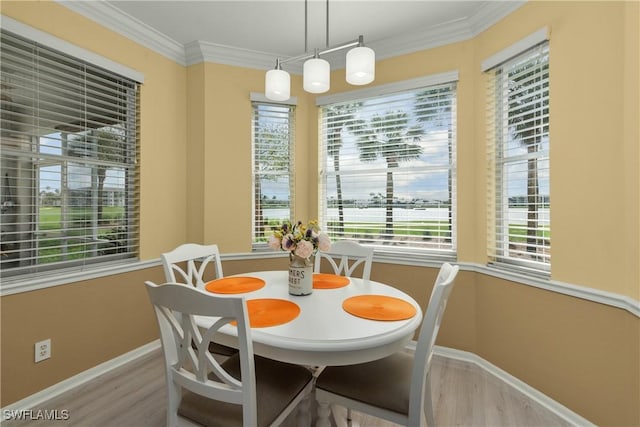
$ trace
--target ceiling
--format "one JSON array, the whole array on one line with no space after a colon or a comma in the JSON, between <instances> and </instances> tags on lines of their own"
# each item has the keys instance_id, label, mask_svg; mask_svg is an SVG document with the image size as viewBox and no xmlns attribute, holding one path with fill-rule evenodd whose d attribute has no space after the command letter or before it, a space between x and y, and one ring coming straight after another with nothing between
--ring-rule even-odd
<instances>
[{"instance_id":1,"label":"ceiling","mask_svg":"<svg viewBox=\"0 0 640 427\"><path fill-rule=\"evenodd\" d=\"M186 65L208 60L257 68L272 67L276 57L284 58L305 53L305 9L306 5L308 49L327 47L327 0L281 0L137 1L120 0L104 1L58 1L62 4ZM375 50L378 59L411 52L470 38L487 28L522 5L524 0L505 1L359 0L330 0L328 20L329 46L357 39L359 35L363 35L365 44Z\"/></svg>"}]
</instances>

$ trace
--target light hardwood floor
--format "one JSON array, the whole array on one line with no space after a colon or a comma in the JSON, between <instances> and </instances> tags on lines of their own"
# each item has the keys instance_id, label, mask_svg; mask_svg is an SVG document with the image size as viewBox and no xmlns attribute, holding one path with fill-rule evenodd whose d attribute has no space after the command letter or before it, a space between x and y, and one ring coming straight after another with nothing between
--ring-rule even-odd
<instances>
[{"instance_id":1,"label":"light hardwood floor","mask_svg":"<svg viewBox=\"0 0 640 427\"><path fill-rule=\"evenodd\" d=\"M2 425L8 427L50 426L61 427L126 427L163 426L165 419L165 381L161 350L157 350L149 355L100 377L90 383L52 399L39 408L34 408L33 415L37 415L37 409L68 411L69 420L47 421L3 421ZM568 425L564 421L535 402L471 364L435 356L432 367L432 380L436 423L440 426L518 426L547 427ZM364 427L395 427L395 424L354 412L352 425ZM347 411L342 408L335 408L334 413L340 426ZM286 427L296 425L291 416L285 423Z\"/></svg>"}]
</instances>

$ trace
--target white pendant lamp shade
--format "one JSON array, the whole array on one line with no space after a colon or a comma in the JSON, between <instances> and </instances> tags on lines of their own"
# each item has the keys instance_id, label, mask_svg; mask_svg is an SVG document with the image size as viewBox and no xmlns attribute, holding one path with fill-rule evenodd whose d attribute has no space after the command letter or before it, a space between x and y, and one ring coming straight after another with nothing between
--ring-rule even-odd
<instances>
[{"instance_id":1,"label":"white pendant lamp shade","mask_svg":"<svg viewBox=\"0 0 640 427\"><path fill-rule=\"evenodd\" d=\"M375 80L375 52L370 48L364 46L364 39L361 34L358 39L334 46L329 46L328 18L329 13L327 0L327 47L323 50L316 48L312 55L307 48L307 30L306 21L307 9L306 5L308 0L305 0L305 50L303 54L283 59L277 58L275 68L267 72L265 78L265 97L274 101L287 101L290 97L290 77L288 73L282 70L281 65L305 60L303 67L303 87L306 92L317 94L329 91L330 87L330 63L319 56L345 49L352 48L346 54L346 81L353 85L367 85Z\"/></svg>"},{"instance_id":2,"label":"white pendant lamp shade","mask_svg":"<svg viewBox=\"0 0 640 427\"><path fill-rule=\"evenodd\" d=\"M312 93L322 93L328 91L330 87L330 65L328 61L320 58L313 58L305 61L303 68L303 86L305 91Z\"/></svg>"},{"instance_id":3,"label":"white pendant lamp shade","mask_svg":"<svg viewBox=\"0 0 640 427\"><path fill-rule=\"evenodd\" d=\"M273 69L268 71L267 72L265 78L265 96L269 99L276 101L287 101L290 97L290 76L288 72L280 69Z\"/></svg>"},{"instance_id":4,"label":"white pendant lamp shade","mask_svg":"<svg viewBox=\"0 0 640 427\"><path fill-rule=\"evenodd\" d=\"M375 53L371 48L360 46L349 50L346 56L346 81L353 85L364 85L372 82L375 77Z\"/></svg>"}]
</instances>

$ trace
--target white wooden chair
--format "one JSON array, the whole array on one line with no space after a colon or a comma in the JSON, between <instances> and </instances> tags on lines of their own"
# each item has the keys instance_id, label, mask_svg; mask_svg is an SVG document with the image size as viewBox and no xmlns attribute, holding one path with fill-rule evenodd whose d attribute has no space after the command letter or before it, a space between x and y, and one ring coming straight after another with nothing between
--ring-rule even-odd
<instances>
[{"instance_id":1,"label":"white wooden chair","mask_svg":"<svg viewBox=\"0 0 640 427\"><path fill-rule=\"evenodd\" d=\"M331 248L328 252L317 252L315 260L314 271L320 273L322 259L326 259L333 269L334 274L351 277L359 266L363 264L363 271L362 278L369 281L373 256L373 248L364 246L356 242L348 240L343 240L332 243ZM335 261L339 258L339 264Z\"/></svg>"},{"instance_id":2,"label":"white wooden chair","mask_svg":"<svg viewBox=\"0 0 640 427\"><path fill-rule=\"evenodd\" d=\"M371 271L374 250L373 248L364 246L354 241L348 240L341 240L333 242L329 251L323 252L318 251L315 258L314 267L314 272L319 273L321 272L322 261L324 258L331 267L334 274L349 277L353 277L357 268L362 265L362 279L369 280ZM320 366L310 367L314 372L315 377L325 368ZM349 411L349 419L350 417L350 409Z\"/></svg>"},{"instance_id":3,"label":"white wooden chair","mask_svg":"<svg viewBox=\"0 0 640 427\"><path fill-rule=\"evenodd\" d=\"M166 282L177 283L186 283L204 290L205 283L204 278L207 268L212 265L214 274L211 280L223 277L223 273L218 246L214 244L212 245L203 245L188 243L179 246L172 251L161 254L165 275ZM182 263L186 263L186 270L181 267Z\"/></svg>"},{"instance_id":4,"label":"white wooden chair","mask_svg":"<svg viewBox=\"0 0 640 427\"><path fill-rule=\"evenodd\" d=\"M423 425L424 418L428 427L434 427L435 423L431 391L430 370L433 349L447 301L453 286L459 267L444 263L441 268L437 277L422 324L416 349L414 355L401 351L382 359L362 364L346 366L326 367L316 380L316 397L321 406L321 413L328 414L327 404L336 404L399 424L414 427ZM319 420L318 426L328 425L328 420Z\"/></svg>"},{"instance_id":5,"label":"white wooden chair","mask_svg":"<svg viewBox=\"0 0 640 427\"><path fill-rule=\"evenodd\" d=\"M179 246L171 251L161 255L165 276L166 283L183 283L191 285L200 289L204 289L206 283L205 278L206 273L213 273L211 280L223 277L223 273L218 246L214 244L212 245L204 245L189 243ZM218 343L212 342L210 345L210 352L223 356L230 356L236 353L235 349ZM185 265L184 270L181 265ZM214 270L209 272L207 269Z\"/></svg>"},{"instance_id":6,"label":"white wooden chair","mask_svg":"<svg viewBox=\"0 0 640 427\"><path fill-rule=\"evenodd\" d=\"M217 296L183 284L169 284L157 285L146 281L147 290L156 313L164 355L168 397L167 412L167 427L177 426L179 417L207 426L231 427L235 426L256 427L280 425L302 398L312 392L312 374L305 368L260 357L254 356L245 298L241 297ZM220 363L206 350L216 332L231 321L237 321L239 353ZM195 323L194 316L206 316L217 318L210 328L202 332Z\"/></svg>"}]
</instances>

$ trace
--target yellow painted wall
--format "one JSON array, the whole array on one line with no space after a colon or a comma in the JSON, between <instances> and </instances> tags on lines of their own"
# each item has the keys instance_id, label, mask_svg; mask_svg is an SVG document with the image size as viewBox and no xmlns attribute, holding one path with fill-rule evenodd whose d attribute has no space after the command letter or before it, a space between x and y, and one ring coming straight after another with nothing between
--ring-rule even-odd
<instances>
[{"instance_id":1,"label":"yellow painted wall","mask_svg":"<svg viewBox=\"0 0 640 427\"><path fill-rule=\"evenodd\" d=\"M147 343L157 338L156 326L143 285L144 280L162 281L162 268L155 268L36 291L0 297L1 352L0 357L0 405L4 406ZM141 88L140 115L140 259L156 259L163 252L185 241L187 220L186 201L186 173L187 169L186 120L187 97L186 68L158 54L106 29L54 2L44 1L5 1L0 4L2 14L143 73L145 80ZM52 338L52 359L34 364L34 343L47 338Z\"/></svg>"},{"instance_id":2,"label":"yellow painted wall","mask_svg":"<svg viewBox=\"0 0 640 427\"><path fill-rule=\"evenodd\" d=\"M550 27L550 94L552 279L624 295L640 300L639 249L639 211L640 181L638 174L640 75L638 71L640 47L638 33L640 14L637 2L530 2L474 39L477 71L481 61L543 26ZM640 425L640 320L626 311L478 274L476 285L476 353L533 386L599 425ZM475 140L481 144L484 134L484 87L476 85ZM481 149L476 162L478 182L482 181L483 160ZM477 217L478 230L483 227L484 214ZM482 262L482 251L473 259ZM476 190L482 193L484 184Z\"/></svg>"},{"instance_id":3,"label":"yellow painted wall","mask_svg":"<svg viewBox=\"0 0 640 427\"><path fill-rule=\"evenodd\" d=\"M623 126L624 130L623 151L622 157L624 174L623 178L624 196L628 201L623 213L623 222L625 229L622 255L625 261L624 268L627 273L627 289L625 293L636 300L640 300L640 264L638 260L640 252L640 167L640 103L640 2L627 2L624 9L623 70Z\"/></svg>"},{"instance_id":4,"label":"yellow painted wall","mask_svg":"<svg viewBox=\"0 0 640 427\"><path fill-rule=\"evenodd\" d=\"M203 143L205 164L204 180L205 184L204 205L205 224L203 238L205 242L217 242L222 252L248 252L251 248L252 193L251 136L251 105L249 97L252 87L258 85L260 73L256 70L208 63L204 67L205 130Z\"/></svg>"},{"instance_id":5,"label":"yellow painted wall","mask_svg":"<svg viewBox=\"0 0 640 427\"><path fill-rule=\"evenodd\" d=\"M640 320L627 311L596 303L483 275L477 275L475 285L476 296L475 309L477 316L475 326L476 354L544 393L595 424L602 426L640 426Z\"/></svg>"},{"instance_id":6,"label":"yellow painted wall","mask_svg":"<svg viewBox=\"0 0 640 427\"><path fill-rule=\"evenodd\" d=\"M550 27L550 60L551 220L551 251L552 279L622 294L638 300L640 296L640 276L638 272L638 198L640 190L636 163L626 160L627 153L638 158L638 36L638 6L626 2L537 2L527 4L476 38L477 59L485 58L543 26ZM476 139L480 142L485 134L483 110L478 109L476 116ZM483 87L476 87L477 99L483 98ZM635 70L627 67L635 63Z\"/></svg>"},{"instance_id":7,"label":"yellow painted wall","mask_svg":"<svg viewBox=\"0 0 640 427\"><path fill-rule=\"evenodd\" d=\"M638 41L638 2L529 2L528 3L472 40L379 61L376 68L376 85L453 70L460 72L458 87L457 180L458 260L482 264L486 263L486 131L485 126L486 96L480 62L544 26L550 27L550 107L552 235L552 279L626 295L636 300L640 300L639 208L640 180L638 176L639 116L638 66L640 49ZM355 89L345 84L342 70L332 73L332 92L341 92Z\"/></svg>"},{"instance_id":8,"label":"yellow painted wall","mask_svg":"<svg viewBox=\"0 0 640 427\"><path fill-rule=\"evenodd\" d=\"M609 291L640 300L639 231L639 178L635 161L638 157L638 77L637 4L621 2L532 2L524 6L474 39L437 48L378 61L375 85L379 85L458 69L460 77L458 85L457 180L458 260L482 264L486 263L486 167L485 90L480 65L481 61L544 26L551 29L550 52L551 122L552 280ZM201 85L205 98L204 145L200 151L206 160L204 187L204 241L218 241L224 253L250 251L251 201L250 111L249 92L263 90L264 71L207 63ZM299 76L293 76L292 92L299 100L296 115L296 167L295 216L301 219L317 217L317 185L311 173L317 173L318 137L317 111L312 97L302 92ZM342 69L332 73L332 94L359 88L345 84ZM220 183L233 182L233 191ZM202 183L197 176L193 185L197 187ZM197 210L189 215L201 215Z\"/></svg>"},{"instance_id":9,"label":"yellow painted wall","mask_svg":"<svg viewBox=\"0 0 640 427\"><path fill-rule=\"evenodd\" d=\"M157 324L144 287L144 281L164 282L163 269L159 266L130 273L108 276L96 279L1 297L0 308L1 355L0 360L0 406L5 406L137 348L158 338ZM34 343L51 338L51 358L34 364Z\"/></svg>"},{"instance_id":10,"label":"yellow painted wall","mask_svg":"<svg viewBox=\"0 0 640 427\"><path fill-rule=\"evenodd\" d=\"M198 201L190 202L189 206L201 206L201 210L197 208L187 210L191 241L216 242L223 253L251 252L251 230L253 194L252 173L251 92L264 92L264 71L213 63L206 63L189 66L189 89L194 98L189 98L189 109L196 113L188 119L194 130L189 129L189 170L188 193ZM317 139L309 134L311 118L316 114L313 97L295 88L301 86L301 76L292 76L292 96L297 97L295 132L295 216L302 218L309 218L309 203L317 198L317 181L313 178L318 162L309 156L317 156ZM192 161L196 171L190 171Z\"/></svg>"},{"instance_id":11,"label":"yellow painted wall","mask_svg":"<svg viewBox=\"0 0 640 427\"><path fill-rule=\"evenodd\" d=\"M204 125L207 111L205 107L204 74L204 63L187 68L187 127L185 143L187 168L186 173L186 187L185 191L186 197L186 242L205 244L203 240L205 220L204 202L205 190L205 172L207 160L204 156Z\"/></svg>"},{"instance_id":12,"label":"yellow painted wall","mask_svg":"<svg viewBox=\"0 0 640 427\"><path fill-rule=\"evenodd\" d=\"M485 95L480 61L544 26L551 27L551 108L553 236L552 279L622 294L638 299L638 136L638 78L637 5L626 3L530 3L473 40L377 62L377 85L458 69L458 256L461 261L485 263L485 233L486 211ZM476 353L536 387L594 422L604 425L638 425L637 402L640 395L638 364L640 353L640 323L635 316L617 309L481 275L464 273L458 282L438 343ZM250 225L249 130L246 124L249 115L248 92L262 90L264 72L206 63L206 108L214 108L219 119L210 119L205 148L221 158L204 185L211 190L210 212L204 216L212 231L205 240L221 242L227 252L248 250L245 223ZM317 111L310 96L300 92L300 78L295 76L291 88L299 99L296 124L296 217L305 218L317 211L317 185L304 170L313 171L317 161ZM425 304L430 287L432 271L414 267L375 264L373 278L395 285ZM237 168L245 168L246 177L239 174L233 193L225 198L228 215L217 212L217 201L224 192L214 183L233 174ZM332 73L332 94L356 89L345 84L342 70ZM608 202L576 213L577 207L587 205L594 197ZM588 351L594 342L607 343L596 351ZM248 141L235 149L229 139ZM614 233L613 223L630 232ZM235 162L225 162L227 153L237 156ZM602 57L602 62L593 67L593 57ZM607 358L609 347L620 349ZM229 123L237 124L232 131L224 127ZM614 84L594 84L603 80ZM607 141L604 155L602 140Z\"/></svg>"}]
</instances>

